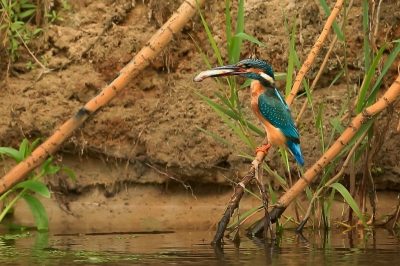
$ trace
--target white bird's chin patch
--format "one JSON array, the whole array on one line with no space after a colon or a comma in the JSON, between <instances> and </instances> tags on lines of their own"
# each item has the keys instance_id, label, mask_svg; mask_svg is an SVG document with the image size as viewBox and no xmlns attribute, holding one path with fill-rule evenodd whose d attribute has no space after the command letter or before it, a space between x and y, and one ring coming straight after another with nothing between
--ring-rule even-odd
<instances>
[{"instance_id":1,"label":"white bird's chin patch","mask_svg":"<svg viewBox=\"0 0 400 266\"><path fill-rule=\"evenodd\" d=\"M260 74L261 78L262 77L273 85L275 84L274 79L270 76L262 72Z\"/></svg>"}]
</instances>

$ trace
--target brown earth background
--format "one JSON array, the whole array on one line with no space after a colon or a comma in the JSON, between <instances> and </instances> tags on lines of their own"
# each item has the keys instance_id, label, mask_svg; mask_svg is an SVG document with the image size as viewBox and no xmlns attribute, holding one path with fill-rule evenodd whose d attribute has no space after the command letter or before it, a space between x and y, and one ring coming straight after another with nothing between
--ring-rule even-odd
<instances>
[{"instance_id":1,"label":"brown earth background","mask_svg":"<svg viewBox=\"0 0 400 266\"><path fill-rule=\"evenodd\" d=\"M51 200L45 200L52 226L62 231L109 231L146 229L157 230L180 228L206 228L217 220L232 192L229 179L238 180L249 169L250 161L242 158L236 152L201 132L198 127L206 129L246 152L252 153L223 121L194 93L193 88L216 100L214 91L219 89L213 78L200 83L193 83L192 79L198 72L207 68L194 42L200 46L214 66L217 61L197 13L161 54L120 94L85 125L74 133L55 156L55 163L71 168L77 177L76 182L70 180L66 174L61 173L46 179L53 196ZM45 32L28 45L37 58L46 55L51 73L43 73L39 65L33 70L26 69L26 63L33 60L25 48L21 47L19 61L9 64L4 46L0 51L0 146L16 148L24 137L31 140L48 137L90 99L127 64L180 5L183 1L69 0L72 9L60 13L64 20L47 26ZM267 45L264 49L244 40L241 58L246 58L255 53L258 58L268 61L276 72L286 72L289 50L289 37L284 26L282 14L283 8L291 26L297 13L296 52L303 63L326 22L326 15L314 1L275 1L247 0L245 4L245 32ZM346 80L342 76L332 87L328 87L341 70L344 55L342 43L337 43L313 95L315 111L324 100L323 120L327 145L332 129L329 121L339 114L347 95ZM374 179L379 190L400 190L400 162L399 101L397 101L384 143L374 161ZM363 17L361 0L355 2L348 18L347 33L347 52L350 86L356 93L364 75L362 21ZM378 49L387 42L400 38L400 1L382 1L377 44ZM310 106L301 119L299 127L306 169L321 156L321 145ZM226 63L225 12L225 1L207 1L202 10ZM334 35L332 31L306 76L310 84L315 77ZM286 175L279 153L272 150L267 159L268 164L282 176ZM23 202L17 205L14 221L31 224L32 219ZM250 121L261 127L252 114L249 105L249 95L246 89L239 94L244 112ZM385 90L398 75L399 56L390 68L381 89ZM261 204L252 197L246 196L243 203L243 211ZM305 98L300 96L291 107L293 116L297 115ZM388 202L398 195L385 192L383 206L390 207ZM237 9L237 1L233 1L231 13L235 16ZM390 44L384 54L385 59L395 45ZM60 1L54 1L54 9L61 11ZM277 86L282 93L286 83L278 82ZM356 167L358 176L362 173L361 163ZM386 124L385 116L376 123ZM331 9L336 1L327 1ZM7 169L2 162L2 171L6 173ZM256 137L258 143L262 143L262 138ZM346 174L341 181L347 183ZM176 180L184 182L189 188Z\"/></svg>"}]
</instances>

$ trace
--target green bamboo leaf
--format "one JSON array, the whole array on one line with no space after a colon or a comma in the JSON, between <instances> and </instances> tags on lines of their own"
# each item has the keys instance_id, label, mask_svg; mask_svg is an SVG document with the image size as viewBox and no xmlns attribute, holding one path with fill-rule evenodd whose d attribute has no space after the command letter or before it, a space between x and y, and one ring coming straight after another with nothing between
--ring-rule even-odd
<instances>
[{"instance_id":1,"label":"green bamboo leaf","mask_svg":"<svg viewBox=\"0 0 400 266\"><path fill-rule=\"evenodd\" d=\"M196 126L196 128L197 128L206 134L230 148L236 151L244 157L247 158L251 158L249 159L253 158L246 153L240 150L239 150L233 146L232 145L221 138L210 132L202 128Z\"/></svg>"},{"instance_id":2,"label":"green bamboo leaf","mask_svg":"<svg viewBox=\"0 0 400 266\"><path fill-rule=\"evenodd\" d=\"M210 106L217 108L225 114L231 118L237 121L238 119L234 112L232 110L228 109L221 105L215 102L209 98L203 95L199 92L196 90L193 91L199 96ZM244 121L247 127L254 132L262 137L266 137L265 136L264 132L254 125L246 120Z\"/></svg>"},{"instance_id":3,"label":"green bamboo leaf","mask_svg":"<svg viewBox=\"0 0 400 266\"><path fill-rule=\"evenodd\" d=\"M242 39L240 38L232 37L231 42L229 46L228 53L229 62L230 64L235 63L239 61L242 45ZM238 11L236 25L235 34L236 34L244 32L244 0L239 0Z\"/></svg>"},{"instance_id":4,"label":"green bamboo leaf","mask_svg":"<svg viewBox=\"0 0 400 266\"><path fill-rule=\"evenodd\" d=\"M232 106L230 101L228 100L218 92L216 91L214 91L214 93L225 105L231 109L232 109L233 113L235 111Z\"/></svg>"},{"instance_id":5,"label":"green bamboo leaf","mask_svg":"<svg viewBox=\"0 0 400 266\"><path fill-rule=\"evenodd\" d=\"M242 89L250 86L252 81L251 79L246 79L246 81L240 86L239 90L241 90Z\"/></svg>"},{"instance_id":6,"label":"green bamboo leaf","mask_svg":"<svg viewBox=\"0 0 400 266\"><path fill-rule=\"evenodd\" d=\"M308 185L306 188L306 195L308 199L308 200L310 203L313 197L311 189L310 189Z\"/></svg>"},{"instance_id":7,"label":"green bamboo leaf","mask_svg":"<svg viewBox=\"0 0 400 266\"><path fill-rule=\"evenodd\" d=\"M351 208L352 208L355 213L361 221L365 227L365 228L369 230L369 227L366 222L364 217L361 212L357 204L349 192L342 184L338 183L334 183L328 186L330 187L337 190L343 197Z\"/></svg>"},{"instance_id":8,"label":"green bamboo leaf","mask_svg":"<svg viewBox=\"0 0 400 266\"><path fill-rule=\"evenodd\" d=\"M271 200L272 204L276 204L278 202L275 192L272 187L270 181L268 181L268 186L271 198Z\"/></svg>"},{"instance_id":9,"label":"green bamboo leaf","mask_svg":"<svg viewBox=\"0 0 400 266\"><path fill-rule=\"evenodd\" d=\"M243 32L241 32L237 34L233 37L236 37L248 40L249 41L257 44L263 47L265 47L267 46L255 38Z\"/></svg>"},{"instance_id":10,"label":"green bamboo leaf","mask_svg":"<svg viewBox=\"0 0 400 266\"><path fill-rule=\"evenodd\" d=\"M42 170L45 171L46 171L46 170L52 162L53 161L53 157L49 157L41 166Z\"/></svg>"},{"instance_id":11,"label":"green bamboo leaf","mask_svg":"<svg viewBox=\"0 0 400 266\"><path fill-rule=\"evenodd\" d=\"M288 72L286 81L286 85L285 98L287 98L291 91L292 84L293 80L294 67L295 55L296 52L294 48L295 44L296 23L296 18L297 14L296 14L294 19L291 36L290 41L289 57L288 64Z\"/></svg>"},{"instance_id":12,"label":"green bamboo leaf","mask_svg":"<svg viewBox=\"0 0 400 266\"><path fill-rule=\"evenodd\" d=\"M322 118L324 105L325 100L323 100L319 106L316 122L315 120L315 128L318 129L322 128L323 126L323 116Z\"/></svg>"},{"instance_id":13,"label":"green bamboo leaf","mask_svg":"<svg viewBox=\"0 0 400 266\"><path fill-rule=\"evenodd\" d=\"M31 15L37 11L34 9L29 9L19 14L19 17L22 19L27 17Z\"/></svg>"},{"instance_id":14,"label":"green bamboo leaf","mask_svg":"<svg viewBox=\"0 0 400 266\"><path fill-rule=\"evenodd\" d=\"M12 158L18 163L20 163L23 159L23 158L18 150L12 148L4 147L0 147L0 154L3 154Z\"/></svg>"},{"instance_id":15,"label":"green bamboo leaf","mask_svg":"<svg viewBox=\"0 0 400 266\"><path fill-rule=\"evenodd\" d=\"M332 126L335 130L335 131L339 132L341 135L345 131L345 127L340 123L340 118L337 117L330 120L331 127Z\"/></svg>"},{"instance_id":16,"label":"green bamboo leaf","mask_svg":"<svg viewBox=\"0 0 400 266\"><path fill-rule=\"evenodd\" d=\"M36 140L32 142L33 143L29 146L28 153L25 155L27 156L31 154L34 149L35 149L37 144L40 140L40 138L37 138Z\"/></svg>"},{"instance_id":17,"label":"green bamboo leaf","mask_svg":"<svg viewBox=\"0 0 400 266\"><path fill-rule=\"evenodd\" d=\"M384 44L386 45L382 46L378 53L374 59L373 63L370 68L366 76L366 78L361 89L359 94L357 103L356 112L357 114L361 112L361 111L365 106L365 97L369 87L371 79L373 78L375 74L376 68L388 44Z\"/></svg>"},{"instance_id":18,"label":"green bamboo leaf","mask_svg":"<svg viewBox=\"0 0 400 266\"><path fill-rule=\"evenodd\" d=\"M50 230L49 229L49 223L48 219L47 214L43 205L37 197L27 194L23 196L24 199L28 205L35 219L37 229L41 232Z\"/></svg>"},{"instance_id":19,"label":"green bamboo leaf","mask_svg":"<svg viewBox=\"0 0 400 266\"><path fill-rule=\"evenodd\" d=\"M31 3L25 3L21 5L21 8L28 9L36 9L36 5Z\"/></svg>"},{"instance_id":20,"label":"green bamboo leaf","mask_svg":"<svg viewBox=\"0 0 400 266\"><path fill-rule=\"evenodd\" d=\"M23 188L28 189L46 198L50 198L51 197L49 189L46 186L46 185L39 181L35 180L26 180L28 181L21 182L14 186L15 189L19 188Z\"/></svg>"},{"instance_id":21,"label":"green bamboo leaf","mask_svg":"<svg viewBox=\"0 0 400 266\"><path fill-rule=\"evenodd\" d=\"M227 225L227 229L229 229L235 226L237 225L235 224L239 224L238 223L259 210L260 209L264 207L262 205L260 206L255 207L241 215L238 219L233 222L228 226Z\"/></svg>"},{"instance_id":22,"label":"green bamboo leaf","mask_svg":"<svg viewBox=\"0 0 400 266\"><path fill-rule=\"evenodd\" d=\"M368 73L370 69L370 48L368 36L369 32L368 33L369 21L369 16L368 11L369 13L369 7L368 0L363 0L363 25L364 53L365 73Z\"/></svg>"},{"instance_id":23,"label":"green bamboo leaf","mask_svg":"<svg viewBox=\"0 0 400 266\"><path fill-rule=\"evenodd\" d=\"M209 28L203 16L199 5L197 1L196 2L199 14L206 32L208 38L210 42L213 49L214 53L217 57L218 61L220 65L223 65L223 61L220 53L215 41Z\"/></svg>"},{"instance_id":24,"label":"green bamboo leaf","mask_svg":"<svg viewBox=\"0 0 400 266\"><path fill-rule=\"evenodd\" d=\"M59 169L63 171L74 181L76 181L76 177L73 171L72 170L72 169L66 167L62 167Z\"/></svg>"},{"instance_id":25,"label":"green bamboo leaf","mask_svg":"<svg viewBox=\"0 0 400 266\"><path fill-rule=\"evenodd\" d=\"M277 72L278 73L274 73L275 79L276 80L285 80L287 77L287 73Z\"/></svg>"},{"instance_id":26,"label":"green bamboo leaf","mask_svg":"<svg viewBox=\"0 0 400 266\"><path fill-rule=\"evenodd\" d=\"M341 156L351 148L354 143L363 135L366 130L368 130L379 115L380 114L376 114L365 124L362 125L355 135L349 142L347 146L334 158L337 158Z\"/></svg>"},{"instance_id":27,"label":"green bamboo leaf","mask_svg":"<svg viewBox=\"0 0 400 266\"><path fill-rule=\"evenodd\" d=\"M231 128L242 140L250 149L252 149L254 148L247 137L243 133L235 124L231 122L227 116L217 108L211 106L218 115L223 119L225 123L229 125Z\"/></svg>"},{"instance_id":28,"label":"green bamboo leaf","mask_svg":"<svg viewBox=\"0 0 400 266\"><path fill-rule=\"evenodd\" d=\"M398 44L394 50L392 51L387 59L385 64L380 75L377 80L365 105L365 106L369 106L374 102L378 91L382 80L385 75L386 77L386 74L390 66L393 64L394 60L396 60L397 56L400 52L400 42L396 41Z\"/></svg>"},{"instance_id":29,"label":"green bamboo leaf","mask_svg":"<svg viewBox=\"0 0 400 266\"><path fill-rule=\"evenodd\" d=\"M301 81L304 87L307 97L309 104L310 104L313 115L314 117L315 115L313 105L313 103L311 93L308 84L305 79L304 77ZM281 10L284 21L285 27L288 34L290 35L291 33L286 17L283 7ZM301 69L301 66L300 61L296 52L295 51L292 55L293 58L296 64L297 69Z\"/></svg>"},{"instance_id":30,"label":"green bamboo leaf","mask_svg":"<svg viewBox=\"0 0 400 266\"><path fill-rule=\"evenodd\" d=\"M231 24L230 7L230 2L231 1L227 0L225 2L225 24L227 41L228 47L228 51L229 49L229 45L231 42Z\"/></svg>"},{"instance_id":31,"label":"green bamboo leaf","mask_svg":"<svg viewBox=\"0 0 400 266\"><path fill-rule=\"evenodd\" d=\"M58 172L61 168L57 166L50 165L45 169L44 170L44 175L52 175Z\"/></svg>"},{"instance_id":32,"label":"green bamboo leaf","mask_svg":"<svg viewBox=\"0 0 400 266\"><path fill-rule=\"evenodd\" d=\"M20 156L23 158L26 158L27 156L28 144L28 140L25 138L21 143L19 149Z\"/></svg>"}]
</instances>

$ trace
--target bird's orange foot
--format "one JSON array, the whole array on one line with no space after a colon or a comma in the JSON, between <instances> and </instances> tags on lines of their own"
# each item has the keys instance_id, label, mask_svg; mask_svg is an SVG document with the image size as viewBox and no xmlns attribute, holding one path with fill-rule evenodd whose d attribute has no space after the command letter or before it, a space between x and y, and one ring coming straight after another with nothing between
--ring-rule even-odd
<instances>
[{"instance_id":1,"label":"bird's orange foot","mask_svg":"<svg viewBox=\"0 0 400 266\"><path fill-rule=\"evenodd\" d=\"M271 144L269 142L267 145L263 146L257 148L255 152L256 154L261 151L262 153L263 151L266 155L268 154L268 150L271 148Z\"/></svg>"}]
</instances>

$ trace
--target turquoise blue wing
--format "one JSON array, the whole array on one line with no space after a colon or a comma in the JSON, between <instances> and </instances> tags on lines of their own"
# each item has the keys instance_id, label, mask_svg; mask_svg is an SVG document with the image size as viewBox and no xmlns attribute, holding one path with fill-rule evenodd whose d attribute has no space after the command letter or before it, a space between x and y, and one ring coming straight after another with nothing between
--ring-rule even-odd
<instances>
[{"instance_id":1,"label":"turquoise blue wing","mask_svg":"<svg viewBox=\"0 0 400 266\"><path fill-rule=\"evenodd\" d=\"M284 135L289 139L299 144L299 134L295 126L290 112L290 108L288 106L282 98L277 90L275 90L276 97L269 97L265 94L261 94L258 99L258 103L260 111L264 118L269 122L275 127L281 130Z\"/></svg>"}]
</instances>

